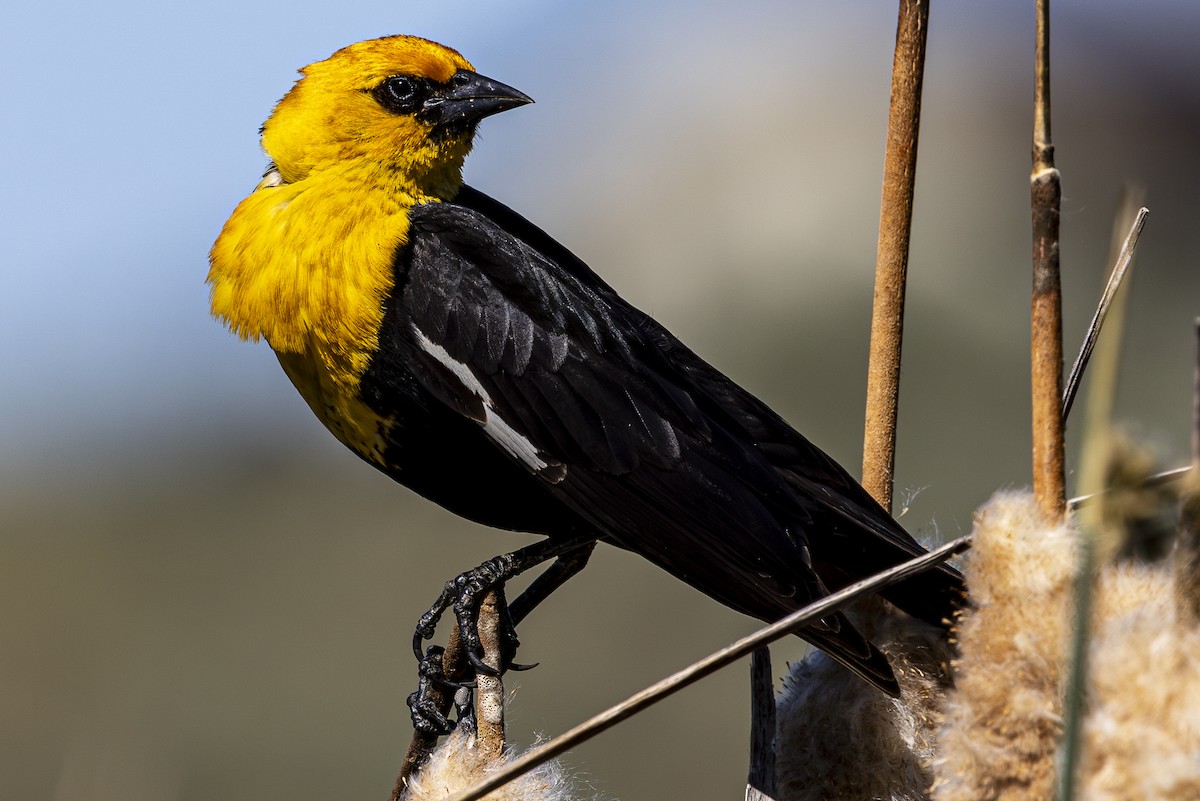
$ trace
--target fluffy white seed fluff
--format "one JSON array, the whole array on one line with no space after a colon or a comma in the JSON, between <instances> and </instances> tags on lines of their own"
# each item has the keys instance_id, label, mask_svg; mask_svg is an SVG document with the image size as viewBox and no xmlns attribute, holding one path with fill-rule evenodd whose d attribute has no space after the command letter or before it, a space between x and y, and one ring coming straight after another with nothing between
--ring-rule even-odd
<instances>
[{"instance_id":1,"label":"fluffy white seed fluff","mask_svg":"<svg viewBox=\"0 0 1200 801\"><path fill-rule=\"evenodd\" d=\"M477 783L508 763L512 757L511 751L506 751L497 756L492 756L489 749L477 748L475 737L456 730L433 753L429 761L410 780L402 801L441 801ZM575 795L571 780L557 761L551 761L520 777L486 796L484 801L575 801L579 796Z\"/></svg>"}]
</instances>

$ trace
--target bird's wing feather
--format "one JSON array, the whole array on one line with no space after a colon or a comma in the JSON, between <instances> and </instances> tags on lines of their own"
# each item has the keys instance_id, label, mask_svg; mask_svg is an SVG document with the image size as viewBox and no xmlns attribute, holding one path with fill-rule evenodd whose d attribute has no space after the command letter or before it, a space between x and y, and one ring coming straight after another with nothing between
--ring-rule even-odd
<instances>
[{"instance_id":1,"label":"bird's wing feather","mask_svg":"<svg viewBox=\"0 0 1200 801\"><path fill-rule=\"evenodd\" d=\"M687 386L706 417L725 429L738 432L739 443L751 445L776 475L788 485L789 505L783 516L796 532L812 532L811 557L829 586L838 587L925 551L841 466L783 420L765 404L690 350L654 319L627 305L584 262L539 228L503 204L465 185L454 202L476 211L549 260L562 273L579 280L611 305L623 309L630 325L654 345L654 349ZM884 595L910 613L935 624L941 621L958 602L963 592L961 574L943 564L935 570L889 589ZM764 490L773 483L756 477Z\"/></svg>"},{"instance_id":2,"label":"bird's wing feather","mask_svg":"<svg viewBox=\"0 0 1200 801\"><path fill-rule=\"evenodd\" d=\"M392 344L435 398L479 423L491 442L547 482L553 494L621 546L637 552L729 606L764 619L777 617L835 588L899 562L922 550L844 470L755 398L698 357L653 320L627 304L567 250L496 202L470 192L465 202L429 204L412 209L408 244L396 263L401 340ZM886 595L906 610L934 623L945 617L959 592L961 578L948 568L897 586Z\"/></svg>"},{"instance_id":3,"label":"bird's wing feather","mask_svg":"<svg viewBox=\"0 0 1200 801\"><path fill-rule=\"evenodd\" d=\"M707 424L688 394L641 365L633 349L645 347L638 335L612 316L610 307L585 284L559 273L544 258L472 212L446 203L414 209L407 253L401 260L402 301L412 326L412 358L433 373L456 375L458 382L439 381L431 390L456 408L483 405L564 461L617 474L632 472L645 460L664 465L679 459L678 429L697 439L707 438ZM614 426L613 421L637 421L631 425Z\"/></svg>"},{"instance_id":4,"label":"bird's wing feather","mask_svg":"<svg viewBox=\"0 0 1200 801\"><path fill-rule=\"evenodd\" d=\"M820 594L820 583L805 558L805 520L779 515L791 494L769 463L700 407L703 395L685 374L676 369L644 327L645 319L599 282L573 274L474 210L451 204L432 204L413 209L408 246L398 262L398 297L411 327L400 334L412 370L442 402L475 418L492 441L553 486L552 491L620 545L638 551L723 602L760 617L775 617Z\"/></svg>"},{"instance_id":5,"label":"bird's wing feather","mask_svg":"<svg viewBox=\"0 0 1200 801\"><path fill-rule=\"evenodd\" d=\"M806 505L735 418L674 362L660 340L661 327L627 304L576 260L563 265L475 210L453 203L421 205L411 212L408 244L397 259L397 302L402 322L391 346L403 351L411 372L436 398L476 420L492 442L544 481L547 489L617 545L631 549L730 607L769 621L826 594L809 550L807 532L828 522L820 507ZM889 692L897 691L886 659L838 612L810 628L805 634L841 662Z\"/></svg>"}]
</instances>

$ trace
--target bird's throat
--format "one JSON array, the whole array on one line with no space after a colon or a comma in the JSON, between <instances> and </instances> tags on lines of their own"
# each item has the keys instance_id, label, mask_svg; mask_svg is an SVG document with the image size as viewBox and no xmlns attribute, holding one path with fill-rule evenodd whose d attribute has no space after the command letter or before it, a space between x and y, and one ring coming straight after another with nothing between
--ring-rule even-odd
<instances>
[{"instance_id":1,"label":"bird's throat","mask_svg":"<svg viewBox=\"0 0 1200 801\"><path fill-rule=\"evenodd\" d=\"M342 177L330 181L317 174L294 184L265 181L239 205L223 229L210 254L211 310L243 339L265 338L277 353L286 372L316 413L344 443L373 459L381 419L358 400L359 382L377 349L385 299L394 286L394 257L407 238L407 209L416 199L404 192L388 191Z\"/></svg>"}]
</instances>

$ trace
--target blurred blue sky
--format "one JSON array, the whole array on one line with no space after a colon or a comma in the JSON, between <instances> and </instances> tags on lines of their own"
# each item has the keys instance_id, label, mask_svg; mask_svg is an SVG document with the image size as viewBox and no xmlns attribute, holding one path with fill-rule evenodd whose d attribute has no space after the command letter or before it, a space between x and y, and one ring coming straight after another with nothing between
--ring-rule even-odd
<instances>
[{"instance_id":1,"label":"blurred blue sky","mask_svg":"<svg viewBox=\"0 0 1200 801\"><path fill-rule=\"evenodd\" d=\"M25 454L104 430L115 434L198 422L226 411L222 405L250 406L267 373L272 388L283 387L266 349L239 348L207 315L206 252L223 220L261 173L264 160L257 147L256 129L301 67L352 41L400 31L418 34L457 46L483 70L525 88L544 102L536 117L488 126L489 147L471 160L470 177L501 186L510 174L528 175L536 165L533 155L552 144L583 99L569 90L580 74L605 72L613 100L623 84L637 83L637 60L620 58L661 35L666 22L647 23L657 14L631 2L578 8L532 0L514 3L404 3L220 2L191 7L147 2L30 4L8 9L0 35L0 96L7 111L0 146L7 156L0 208L5 248L5 289L0 295L7 391L0 395L0 453ZM657 13L688 23L678 8L663 4ZM272 408L278 396L268 394L261 405ZM226 396L213 385L240 387Z\"/></svg>"},{"instance_id":2,"label":"blurred blue sky","mask_svg":"<svg viewBox=\"0 0 1200 801\"><path fill-rule=\"evenodd\" d=\"M5 245L5 289L0 295L7 391L0 394L0 452L12 454L75 439L101 429L143 429L148 419L185 423L221 411L221 403L245 404L270 357L264 349L239 348L208 316L204 277L208 247L229 211L255 182L265 162L257 147L256 128L296 76L296 69L352 41L399 31L447 42L466 53L481 70L523 87L543 101L537 116L488 126L489 148L471 160L470 177L500 186L515 172L517 185L537 166L533 156L552 143L586 98L571 93L570 84L584 74L605 73L612 99L637 80L638 59L620 58L659 38L668 23L680 33L690 24L678 5L660 4L655 12L631 1L577 7L529 0L505 3L217 2L193 6L146 2L29 4L7 9L0 33L0 92L8 119L0 133L5 162L0 217ZM213 391L214 381L242 387L229 397Z\"/></svg>"},{"instance_id":3,"label":"blurred blue sky","mask_svg":"<svg viewBox=\"0 0 1200 801\"><path fill-rule=\"evenodd\" d=\"M265 162L257 147L257 126L295 76L295 69L350 41L402 30L450 40L488 59L538 13L538 3L482 4L450 14L441 3L216 3L196 5L126 2L96 4L51 2L10 8L0 29L0 93L6 111L0 146L6 155L0 213L5 249L5 289L0 295L7 391L0 393L0 450L7 453L82 435L99 427L133 427L148 418L202 414L216 370L259 372L266 354L250 348L227 348L230 337L207 317L206 250L232 207L255 182Z\"/></svg>"},{"instance_id":4,"label":"blurred blue sky","mask_svg":"<svg viewBox=\"0 0 1200 801\"><path fill-rule=\"evenodd\" d=\"M113 441L154 430L202 429L229 416L291 424L306 412L298 402L278 403L288 390L265 347L240 346L207 314L206 253L223 220L262 172L256 129L301 67L352 41L394 32L417 33L458 47L480 70L533 94L539 105L487 122L467 177L524 212L594 260L598 269L653 312L688 319L675 303L720 303L721 293L688 272L698 256L736 252L745 239L838 285L846 264L871 267L890 52L884 45L894 33L894 4L689 3L417 2L218 2L186 5L143 2L21 4L6 10L0 32L1 151L6 155L0 201L4 286L0 296L5 391L0 394L0 454L25 456L107 431ZM1026 236L1020 199L1024 177L1019 165L1002 189L990 190L991 142L1004 140L1004 157L1018 165L1025 156L1032 12L1020 4L958 3L935 8L918 204L941 192L972 225L917 215L938 239L953 242L1003 228L1018 246ZM1056 3L1056 132L1066 176L1068 237L1077 217L1095 213L1094 231L1106 231L1117 180L1082 198L1081 176L1095 170L1062 141L1072 118L1089 120L1088 140L1108 165L1192 136L1195 108L1166 123L1170 143L1111 140L1111 130L1142 108L1106 107L1067 92L1098 77L1135 99L1171 88L1194 100L1200 73L1191 52L1200 21L1197 5L1181 0L1129 3ZM924 291L960 303L961 254L950 249L944 274ZM690 190L696 209L656 207L663 184ZM789 297L769 270L761 277L760 303ZM662 239L646 239L635 227L652 213ZM939 188L946 172L972 184ZM1080 250L1063 249L1069 270ZM1148 230L1159 237L1161 213Z\"/></svg>"}]
</instances>

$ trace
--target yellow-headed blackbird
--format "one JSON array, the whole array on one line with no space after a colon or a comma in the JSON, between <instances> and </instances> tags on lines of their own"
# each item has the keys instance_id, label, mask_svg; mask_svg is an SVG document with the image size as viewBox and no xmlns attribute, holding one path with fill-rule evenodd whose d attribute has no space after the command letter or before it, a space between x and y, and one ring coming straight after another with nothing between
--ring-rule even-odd
<instances>
[{"instance_id":1,"label":"yellow-headed blackbird","mask_svg":"<svg viewBox=\"0 0 1200 801\"><path fill-rule=\"evenodd\" d=\"M242 338L266 338L301 395L336 437L387 475L460 515L499 528L545 534L550 540L495 561L465 584L468 594L480 577L498 579L555 556L559 575L530 589L537 601L581 565L597 540L636 552L717 600L748 615L772 621L836 589L923 551L841 467L752 395L701 359L650 317L631 306L569 251L510 209L462 183L461 170L481 118L531 102L523 93L478 74L458 52L421 38L396 36L354 44L307 68L262 127L262 144L272 163L258 187L234 210L211 251L212 312ZM839 613L801 635L886 692L898 692L888 661ZM906 612L936 624L944 621L961 589L958 574L944 567L892 587L884 596Z\"/></svg>"}]
</instances>

